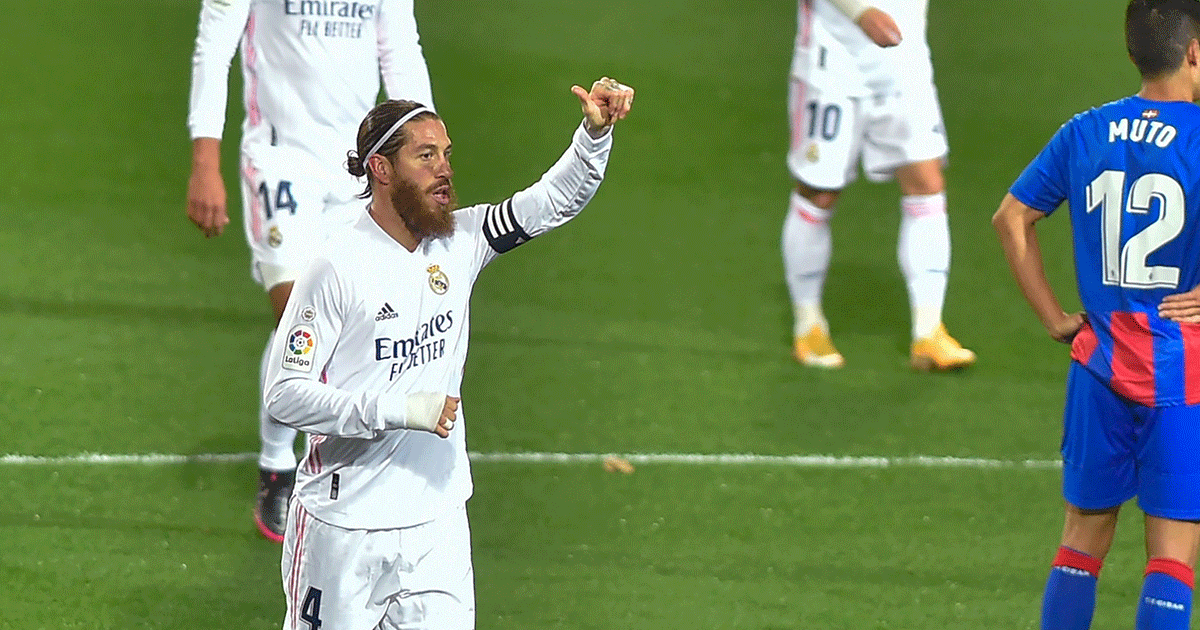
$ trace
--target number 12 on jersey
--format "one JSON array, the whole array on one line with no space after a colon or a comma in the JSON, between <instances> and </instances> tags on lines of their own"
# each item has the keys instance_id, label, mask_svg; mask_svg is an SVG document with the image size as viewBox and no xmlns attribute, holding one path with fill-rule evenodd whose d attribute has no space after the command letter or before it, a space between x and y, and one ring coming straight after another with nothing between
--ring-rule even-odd
<instances>
[{"instance_id":1,"label":"number 12 on jersey","mask_svg":"<svg viewBox=\"0 0 1200 630\"><path fill-rule=\"evenodd\" d=\"M1100 208L1103 273L1103 284L1141 289L1178 288L1180 272L1179 267L1147 265L1147 257L1180 235L1183 229L1186 216L1186 203L1182 186L1171 177L1163 174L1151 173L1140 176L1132 184L1128 198L1124 198L1125 171L1105 170L1087 186L1087 215ZM1127 239L1122 247L1121 233L1123 213L1146 215L1151 211L1151 201L1156 199L1159 206L1159 218Z\"/></svg>"}]
</instances>

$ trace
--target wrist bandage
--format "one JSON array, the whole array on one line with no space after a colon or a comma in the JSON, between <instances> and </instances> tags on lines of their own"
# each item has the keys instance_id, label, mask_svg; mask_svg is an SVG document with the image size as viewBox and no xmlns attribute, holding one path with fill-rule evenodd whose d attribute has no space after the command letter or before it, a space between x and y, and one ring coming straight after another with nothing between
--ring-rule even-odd
<instances>
[{"instance_id":1,"label":"wrist bandage","mask_svg":"<svg viewBox=\"0 0 1200 630\"><path fill-rule=\"evenodd\" d=\"M446 401L446 395L442 393L421 392L407 395L405 402L405 416L401 428L434 432L439 420Z\"/></svg>"}]
</instances>

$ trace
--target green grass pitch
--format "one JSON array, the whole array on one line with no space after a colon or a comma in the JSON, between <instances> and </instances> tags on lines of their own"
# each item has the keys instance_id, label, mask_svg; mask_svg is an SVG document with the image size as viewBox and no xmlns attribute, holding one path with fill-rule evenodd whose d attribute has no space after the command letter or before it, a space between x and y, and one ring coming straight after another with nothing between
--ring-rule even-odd
<instances>
[{"instance_id":1,"label":"green grass pitch","mask_svg":"<svg viewBox=\"0 0 1200 630\"><path fill-rule=\"evenodd\" d=\"M801 369L789 357L790 319L777 244L787 199L785 92L797 10L792 0L619 0L601 5L531 0L488 3L418 0L417 11L437 101L455 143L456 182L463 202L495 201L535 180L560 153L580 115L569 87L608 74L638 88L636 108L618 129L609 175L592 205L575 222L494 263L477 284L466 384L470 449L482 452L831 454L841 456L937 456L1048 460L1056 457L1067 351L1048 340L1009 277L988 219L1011 181L1067 116L1138 88L1120 33L1123 1L931 1L931 44L952 152L948 176L954 255L946 322L981 358L972 371L933 377L906 369L908 314L895 256L898 194L893 187L854 184L835 219L835 251L825 307L848 367L832 374ZM82 453L242 453L256 450L255 379L269 321L266 299L250 279L234 194L234 228L218 240L204 241L182 211L190 153L185 118L197 0L103 0L26 3L4 1L0 69L0 390L5 429L0 454L60 456ZM900 467L861 469L646 464L629 476L605 473L599 465L477 463L471 504L480 627L597 629L1036 628L1042 585L1060 528L1059 474L1053 469ZM0 583L6 586L0 629L278 628L283 612L278 547L259 539L249 518L255 467L248 463L165 465L0 464ZM1101 584L1095 629L1130 627L1143 564L1139 523L1124 523ZM1067 225L1051 219L1042 233L1051 278L1066 296L1074 289ZM241 83L234 83L224 155L228 183L233 183Z\"/></svg>"}]
</instances>

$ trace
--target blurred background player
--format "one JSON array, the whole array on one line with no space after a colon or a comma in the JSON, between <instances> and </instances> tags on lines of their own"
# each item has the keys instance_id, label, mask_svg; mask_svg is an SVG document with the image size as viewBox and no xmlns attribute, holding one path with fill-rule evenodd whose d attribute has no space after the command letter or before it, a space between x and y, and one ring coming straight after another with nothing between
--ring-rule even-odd
<instances>
[{"instance_id":1,"label":"blurred background player","mask_svg":"<svg viewBox=\"0 0 1200 630\"><path fill-rule=\"evenodd\" d=\"M430 81L420 44L411 0L367 0L354 3L331 3L288 0L203 0L194 55L188 124L193 142L193 163L188 186L187 216L210 238L221 234L228 221L226 191L220 172L220 140L224 128L229 65L239 41L243 71L245 116L242 133L240 170L245 234L250 247L253 278L267 290L276 326L287 302L294 281L307 264L314 250L331 232L356 220L366 204L355 197L362 185L344 171L345 146L353 144L359 123L378 100L381 80L390 98L409 98L432 106ZM260 481L253 517L262 535L277 542L282 540L288 503L295 477L294 429L274 422L260 409Z\"/></svg>"},{"instance_id":2,"label":"blurred background player","mask_svg":"<svg viewBox=\"0 0 1200 630\"><path fill-rule=\"evenodd\" d=\"M585 116L566 151L538 182L499 204L480 204L456 211L450 141L444 122L435 113L408 100L382 102L364 118L347 167L352 174L368 176L369 211L315 252L313 264L302 273L275 337L266 372L265 405L273 416L310 434L289 521L282 565L287 611L284 630L349 628L469 630L475 627L475 601L466 502L473 490L459 399L469 341L470 297L479 272L498 256L571 220L590 201L602 182L612 146L612 126L629 112L635 92L611 79L601 78L589 91L573 85Z\"/></svg>"},{"instance_id":3,"label":"blurred background player","mask_svg":"<svg viewBox=\"0 0 1200 630\"><path fill-rule=\"evenodd\" d=\"M948 334L942 322L950 259L950 241L942 166L948 150L925 32L927 0L801 0L789 93L790 147L787 166L797 182L783 228L782 243L785 273L794 310L794 355L804 365L829 368L843 367L845 358L834 347L820 300L832 253L830 220L843 188L856 178L859 163L870 182L897 179L902 195L897 257L907 285L911 312L911 365L919 370L945 370L970 366L977 357Z\"/></svg>"},{"instance_id":4,"label":"blurred background player","mask_svg":"<svg viewBox=\"0 0 1200 630\"><path fill-rule=\"evenodd\" d=\"M1167 295L1200 286L1200 170L1195 159L1200 144L1200 66L1200 3L1195 0L1134 0L1127 5L1125 23L1127 49L1143 80L1139 93L1078 114L1062 126L1011 187L992 220L1022 292L1053 339L1071 344L1062 444L1065 527L1043 596L1042 629L1083 630L1090 626L1095 606L1098 574L1112 544L1120 506L1135 496L1144 512L1147 560L1135 626L1140 630L1189 628L1200 523L1200 326L1176 321L1195 314L1200 292ZM1035 225L1063 203L1068 200L1078 289L1085 313L1066 313L1046 278Z\"/></svg>"}]
</instances>

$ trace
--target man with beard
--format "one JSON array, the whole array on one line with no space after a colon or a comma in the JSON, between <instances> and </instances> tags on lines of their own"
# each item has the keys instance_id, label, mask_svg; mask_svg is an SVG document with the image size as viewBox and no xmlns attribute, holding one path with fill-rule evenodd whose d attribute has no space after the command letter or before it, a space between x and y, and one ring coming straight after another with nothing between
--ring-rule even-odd
<instances>
[{"instance_id":1,"label":"man with beard","mask_svg":"<svg viewBox=\"0 0 1200 630\"><path fill-rule=\"evenodd\" d=\"M312 265L298 278L273 344L264 385L264 405L273 418L310 434L287 521L282 570L288 612L283 628L474 628L474 590L465 502L473 491L458 404L467 349L470 293L479 271L498 255L570 220L592 198L604 175L611 144L611 127L629 112L634 90L605 77L586 90L573 86L585 116L567 151L538 182L499 204L482 204L455 211L448 132L437 114L411 101L385 101L372 110L359 127L356 152L349 153L348 171L368 178L369 209L352 228L334 237L316 252Z\"/></svg>"}]
</instances>

